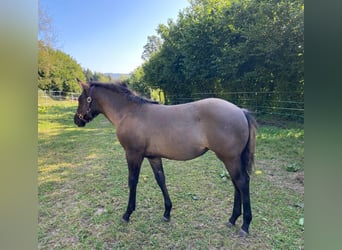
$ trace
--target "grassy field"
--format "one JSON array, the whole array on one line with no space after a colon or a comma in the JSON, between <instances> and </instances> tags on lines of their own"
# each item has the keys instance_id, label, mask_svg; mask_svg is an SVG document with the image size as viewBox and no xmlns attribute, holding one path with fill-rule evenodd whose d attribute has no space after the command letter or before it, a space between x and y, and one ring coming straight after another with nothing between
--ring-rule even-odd
<instances>
[{"instance_id":1,"label":"grassy field","mask_svg":"<svg viewBox=\"0 0 342 250\"><path fill-rule=\"evenodd\" d=\"M164 168L169 192L174 206L170 223L162 221L164 205L161 192L154 179L152 171L146 160L143 164L137 194L137 208L128 224L121 223L121 217L125 210L128 201L127 168L123 150L116 139L114 127L101 115L84 128L78 128L73 123L73 116L76 109L75 103L57 103L53 105L38 107L38 141L39 224L38 235L39 249L63 248L68 249L304 249L304 226L302 222L304 215L304 129L299 127L285 128L262 125L259 129L257 137L256 163L251 178L251 195L253 218L250 228L250 235L246 238L237 238L237 232L242 223L240 218L236 228L226 228L225 223L231 214L233 203L233 187L221 162L210 152L195 160L184 162L164 160Z\"/></svg>"}]
</instances>

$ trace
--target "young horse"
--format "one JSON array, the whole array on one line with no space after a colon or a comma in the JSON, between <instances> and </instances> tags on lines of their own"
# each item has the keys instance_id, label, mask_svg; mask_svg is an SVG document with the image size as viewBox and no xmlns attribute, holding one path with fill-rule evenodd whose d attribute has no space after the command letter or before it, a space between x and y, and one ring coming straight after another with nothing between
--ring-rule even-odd
<instances>
[{"instance_id":1,"label":"young horse","mask_svg":"<svg viewBox=\"0 0 342 250\"><path fill-rule=\"evenodd\" d=\"M128 182L130 191L127 209L122 218L127 223L136 205L136 191L141 165L144 158L148 159L153 170L155 178L163 194L165 207L164 220L169 222L172 205L165 182L165 178L162 163L162 158L174 159L183 161L192 159L202 155L208 150L212 150L225 165L231 177L235 189L234 198L234 206L232 214L227 224L232 227L240 215L243 206L243 224L239 233L242 237L247 235L252 217L250 204L249 181L249 172L251 171L254 158L256 122L249 112L240 108L229 102L219 99L211 98L184 104L166 106L143 98L136 95L123 84L84 83L78 80L83 90L78 100L79 104L74 119L76 125L83 127L100 113L104 114L107 118L116 128L117 136L126 153L129 172Z\"/></svg>"}]
</instances>

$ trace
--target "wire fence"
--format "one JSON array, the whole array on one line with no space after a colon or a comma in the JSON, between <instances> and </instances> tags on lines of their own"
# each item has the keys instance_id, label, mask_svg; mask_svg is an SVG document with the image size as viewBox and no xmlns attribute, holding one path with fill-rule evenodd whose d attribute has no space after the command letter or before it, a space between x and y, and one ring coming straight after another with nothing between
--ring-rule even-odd
<instances>
[{"instance_id":1,"label":"wire fence","mask_svg":"<svg viewBox=\"0 0 342 250\"><path fill-rule=\"evenodd\" d=\"M38 104L41 105L48 105L55 101L77 101L80 94L80 93L73 92L55 91L38 90Z\"/></svg>"},{"instance_id":2,"label":"wire fence","mask_svg":"<svg viewBox=\"0 0 342 250\"><path fill-rule=\"evenodd\" d=\"M224 92L220 93L193 93L189 96L167 96L172 99L172 104L180 104L211 97L221 98L229 101L241 107L249 110L258 116L267 117L271 119L278 119L295 121L303 123L304 121L304 101L296 101L304 94L291 92ZM39 90L38 95L38 105L48 105L52 102L59 101L73 101L77 102L78 97L80 93L57 91L45 91Z\"/></svg>"},{"instance_id":3,"label":"wire fence","mask_svg":"<svg viewBox=\"0 0 342 250\"><path fill-rule=\"evenodd\" d=\"M191 96L169 96L172 100L172 104L179 104L211 97L221 98L229 101L241 107L249 110L260 117L268 117L271 119L278 119L295 121L303 123L304 121L304 102L303 93L298 92L282 91L265 92L259 91L261 92L232 92L210 93L192 93Z\"/></svg>"}]
</instances>

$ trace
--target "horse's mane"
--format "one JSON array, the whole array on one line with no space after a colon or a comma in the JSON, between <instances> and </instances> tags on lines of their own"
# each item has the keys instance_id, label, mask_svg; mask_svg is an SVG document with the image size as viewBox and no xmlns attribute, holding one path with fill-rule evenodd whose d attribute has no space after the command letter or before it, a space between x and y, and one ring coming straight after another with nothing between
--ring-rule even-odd
<instances>
[{"instance_id":1,"label":"horse's mane","mask_svg":"<svg viewBox=\"0 0 342 250\"><path fill-rule=\"evenodd\" d=\"M119 82L112 83L108 83L98 82L92 81L91 83L90 81L90 86L99 87L107 89L112 91L116 93L123 94L128 100L138 104L160 104L156 101L153 101L138 95L138 94L129 89L126 83L118 81Z\"/></svg>"}]
</instances>

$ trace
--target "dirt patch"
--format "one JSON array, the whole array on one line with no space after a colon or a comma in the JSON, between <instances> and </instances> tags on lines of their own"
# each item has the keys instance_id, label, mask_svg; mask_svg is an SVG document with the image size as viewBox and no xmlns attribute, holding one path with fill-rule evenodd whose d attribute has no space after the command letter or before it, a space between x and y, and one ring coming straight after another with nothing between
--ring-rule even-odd
<instances>
[{"instance_id":1,"label":"dirt patch","mask_svg":"<svg viewBox=\"0 0 342 250\"><path fill-rule=\"evenodd\" d=\"M284 188L292 190L296 192L301 195L304 195L304 171L293 172L289 172L281 168L277 167L280 164L274 160L275 161L270 161L264 160L266 161L257 161L258 168L262 170L266 178L272 182L275 185L281 188Z\"/></svg>"}]
</instances>

